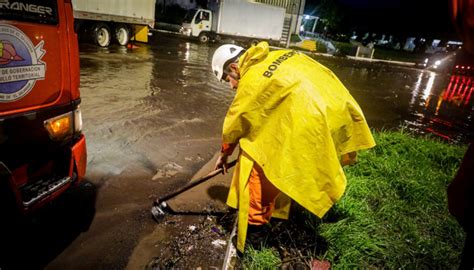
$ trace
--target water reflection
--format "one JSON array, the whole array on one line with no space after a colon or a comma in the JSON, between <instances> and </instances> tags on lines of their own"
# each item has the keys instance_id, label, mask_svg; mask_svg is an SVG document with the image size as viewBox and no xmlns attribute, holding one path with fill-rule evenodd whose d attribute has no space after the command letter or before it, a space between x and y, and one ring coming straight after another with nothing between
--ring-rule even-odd
<instances>
[{"instance_id":1,"label":"water reflection","mask_svg":"<svg viewBox=\"0 0 474 270\"><path fill-rule=\"evenodd\" d=\"M423 73L421 71L418 76L418 78L414 86L413 94L410 102L410 106L414 106L413 105L415 101L417 96L418 96L419 90L420 89L423 77Z\"/></svg>"},{"instance_id":2,"label":"water reflection","mask_svg":"<svg viewBox=\"0 0 474 270\"><path fill-rule=\"evenodd\" d=\"M423 99L421 100L426 102L427 99L431 93L433 86L436 75L434 72L431 72L427 83L425 88L423 92L422 98Z\"/></svg>"},{"instance_id":3,"label":"water reflection","mask_svg":"<svg viewBox=\"0 0 474 270\"><path fill-rule=\"evenodd\" d=\"M424 80L425 88L421 94L414 88L412 100L416 100L419 96L420 101L419 106L410 106L411 111L415 119L406 119L405 124L411 129L420 133L430 133L450 141L462 141L466 140L468 136L472 134L473 122L472 124L473 104L471 97L474 87L472 77L457 75L451 75L447 83L440 82L439 86L442 90L438 93L432 93L435 82L436 74L431 72L428 78Z\"/></svg>"},{"instance_id":4,"label":"water reflection","mask_svg":"<svg viewBox=\"0 0 474 270\"><path fill-rule=\"evenodd\" d=\"M467 142L474 134L473 129L474 125L473 121L474 107L473 103L474 97L473 90L474 78L458 72L451 76L441 72L437 73L425 70L372 63L365 63L333 58L318 58L317 60L335 72L361 106L370 126L377 129L397 129L403 126L417 134L431 134L455 142Z\"/></svg>"}]
</instances>

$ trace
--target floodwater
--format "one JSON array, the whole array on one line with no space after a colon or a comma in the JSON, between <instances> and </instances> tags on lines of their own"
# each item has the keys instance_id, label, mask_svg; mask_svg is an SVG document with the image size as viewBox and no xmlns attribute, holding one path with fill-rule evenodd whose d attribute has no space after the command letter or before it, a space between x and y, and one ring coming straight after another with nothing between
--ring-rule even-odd
<instances>
[{"instance_id":1,"label":"floodwater","mask_svg":"<svg viewBox=\"0 0 474 270\"><path fill-rule=\"evenodd\" d=\"M88 151L88 166L85 184L75 193L67 195L42 216L55 218L38 218L33 225L37 228L17 246L29 259L28 268L66 269L137 269L156 264L157 256L162 256L162 243L170 243L169 239L180 235L190 226L204 229L209 220L203 217L172 217L158 232L149 212L153 200L182 185L220 149L220 133L225 113L234 96L233 90L215 80L210 68L210 60L216 45L206 46L180 38L155 35L150 44L131 49L114 46L106 49L84 44L80 46L82 112ZM362 63L343 59L318 57L319 61L334 71L360 104L371 127L378 129L395 129L401 126L420 134L430 133L452 142L465 142L473 127L473 87L470 79L450 76L423 70L379 64ZM220 266L222 256L208 256L204 258L177 260L175 266L179 268ZM209 245L206 251L210 254L223 254L222 248ZM190 244L189 252L179 253L181 257L194 255ZM86 190L90 196L81 196ZM30 248L22 251L22 245Z\"/></svg>"},{"instance_id":2,"label":"floodwater","mask_svg":"<svg viewBox=\"0 0 474 270\"><path fill-rule=\"evenodd\" d=\"M382 64L361 63L354 61L329 58L319 58L318 60L336 73L339 78L349 90L362 108L370 126L376 129L398 129L402 127L416 134L429 134L447 141L457 143L466 143L474 134L474 89L473 78L459 75L452 75L440 72Z\"/></svg>"}]
</instances>

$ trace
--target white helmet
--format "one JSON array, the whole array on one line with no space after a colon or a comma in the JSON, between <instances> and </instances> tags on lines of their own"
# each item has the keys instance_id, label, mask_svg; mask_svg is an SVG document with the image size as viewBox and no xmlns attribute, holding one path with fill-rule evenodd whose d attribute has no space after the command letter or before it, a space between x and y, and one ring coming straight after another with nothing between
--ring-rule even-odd
<instances>
[{"instance_id":1,"label":"white helmet","mask_svg":"<svg viewBox=\"0 0 474 270\"><path fill-rule=\"evenodd\" d=\"M245 48L231 44L227 44L221 46L217 48L213 55L212 62L212 69L215 76L221 81L224 79L224 69L232 62L236 60L236 59Z\"/></svg>"}]
</instances>

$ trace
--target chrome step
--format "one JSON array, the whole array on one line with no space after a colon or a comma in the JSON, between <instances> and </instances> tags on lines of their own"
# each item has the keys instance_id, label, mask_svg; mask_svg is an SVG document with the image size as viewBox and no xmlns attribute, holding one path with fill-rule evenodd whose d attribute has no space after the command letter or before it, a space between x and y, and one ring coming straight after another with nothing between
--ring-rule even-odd
<instances>
[{"instance_id":1,"label":"chrome step","mask_svg":"<svg viewBox=\"0 0 474 270\"><path fill-rule=\"evenodd\" d=\"M68 183L72 181L72 178L68 176L64 177L54 177L46 179L42 179L33 183L28 184L20 188L21 192L23 204L26 207L28 207L56 191Z\"/></svg>"}]
</instances>

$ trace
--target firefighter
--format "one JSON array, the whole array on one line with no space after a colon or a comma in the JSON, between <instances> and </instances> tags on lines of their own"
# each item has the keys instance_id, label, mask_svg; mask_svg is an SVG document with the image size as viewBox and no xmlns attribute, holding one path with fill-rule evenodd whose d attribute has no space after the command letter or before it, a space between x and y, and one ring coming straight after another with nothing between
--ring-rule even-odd
<instances>
[{"instance_id":1,"label":"firefighter","mask_svg":"<svg viewBox=\"0 0 474 270\"><path fill-rule=\"evenodd\" d=\"M220 81L229 83L230 87L236 91L236 95L226 115L223 126L221 154L216 163L216 168L226 168L227 158L238 144L240 148L239 161L235 169L227 200L229 206L239 209L237 247L240 252L244 251L247 230L252 244L258 244L271 217L288 218L291 199L321 218L343 194L346 186L346 179L341 166L355 162L357 150L372 148L375 143L360 107L340 81L330 70L304 54L289 50L279 50L270 52L267 42L262 42L247 50L235 45L223 45L215 51L212 61L212 69L215 75Z\"/></svg>"}]
</instances>

